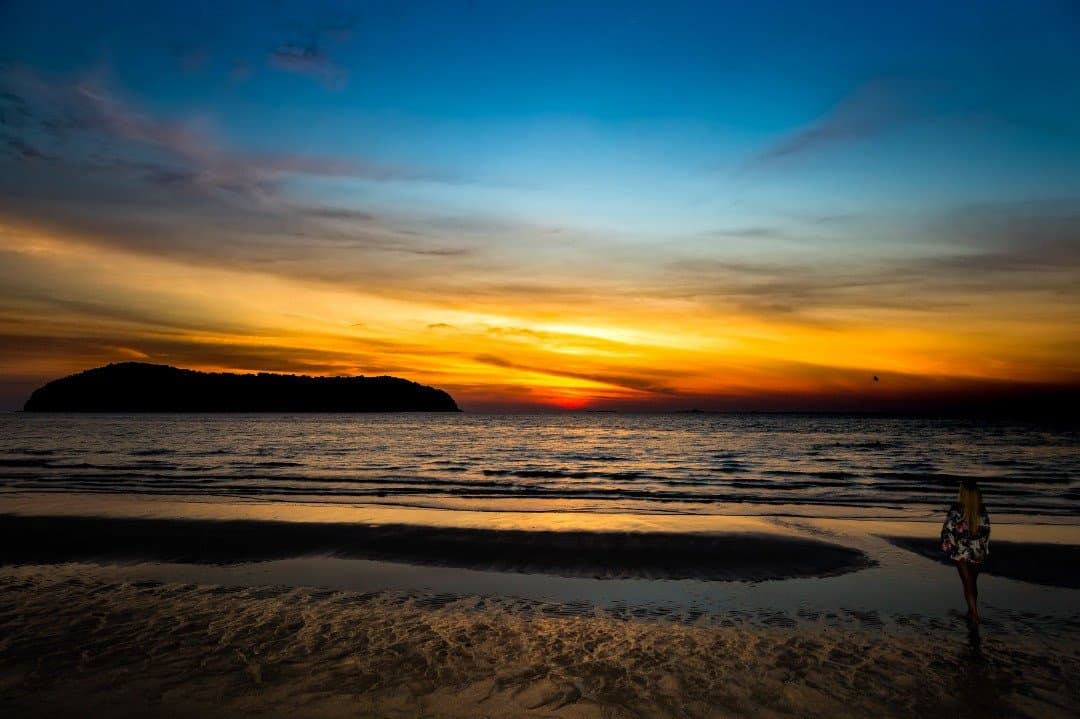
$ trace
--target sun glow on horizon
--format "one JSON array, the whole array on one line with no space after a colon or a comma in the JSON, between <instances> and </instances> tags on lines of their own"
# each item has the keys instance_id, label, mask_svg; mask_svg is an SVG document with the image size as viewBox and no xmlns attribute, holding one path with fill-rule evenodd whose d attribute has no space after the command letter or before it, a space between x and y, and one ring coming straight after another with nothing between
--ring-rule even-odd
<instances>
[{"instance_id":1,"label":"sun glow on horizon","mask_svg":"<svg viewBox=\"0 0 1080 719\"><path fill-rule=\"evenodd\" d=\"M7 302L3 333L22 336L27 349L8 362L9 372L42 373L42 349L62 336L71 350L65 359L53 362L51 373L66 373L101 363L134 358L211 371L282 371L321 375L394 374L448 389L466 406L546 407L567 410L627 406L696 406L756 397L801 398L919 393L958 382L1056 379L1052 360L1043 371L1032 371L1031 346L997 347L992 337L975 346L946 327L915 323L874 328L861 321L815 326L780 317L771 322L726 307L671 316L640 302L628 310L619 299L590 303L577 322L573 306L565 309L566 321L552 322L533 316L528 300L502 306L498 312L462 309L460 298L449 308L436 296L399 299L331 283L207 265L102 248L90 242L10 225L1 229L7 254L19 275L6 281L27 287L21 302ZM65 288L62 311L43 298L46 284L60 279ZM867 384L872 373L886 378L885 387ZM1057 328L1046 326L1041 341L1047 345ZM981 361L989 347L995 349L994 362Z\"/></svg>"}]
</instances>

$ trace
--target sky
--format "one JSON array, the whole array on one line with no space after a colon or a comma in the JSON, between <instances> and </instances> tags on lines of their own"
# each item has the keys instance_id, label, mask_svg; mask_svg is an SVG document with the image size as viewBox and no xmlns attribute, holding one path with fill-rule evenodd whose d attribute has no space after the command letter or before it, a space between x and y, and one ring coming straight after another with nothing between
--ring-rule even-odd
<instances>
[{"instance_id":1,"label":"sky","mask_svg":"<svg viewBox=\"0 0 1080 719\"><path fill-rule=\"evenodd\" d=\"M401 376L447 389L465 410L884 410L1074 391L1080 383L1080 9L1076 2L617 2L76 2L0 0L0 409L17 409L43 381L109 362L137 360L215 371Z\"/></svg>"}]
</instances>

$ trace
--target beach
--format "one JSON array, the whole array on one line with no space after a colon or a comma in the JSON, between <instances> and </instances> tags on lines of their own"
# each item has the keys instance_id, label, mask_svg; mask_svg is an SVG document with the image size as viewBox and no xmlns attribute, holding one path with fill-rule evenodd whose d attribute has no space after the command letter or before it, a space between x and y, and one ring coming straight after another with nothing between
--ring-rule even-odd
<instances>
[{"instance_id":1,"label":"beach","mask_svg":"<svg viewBox=\"0 0 1080 719\"><path fill-rule=\"evenodd\" d=\"M956 469L944 467L957 426L936 427L935 441L905 440L892 421L875 426L861 419L856 440L847 424L796 420L782 437L783 421L751 417L746 432L765 431L784 456L699 418L669 420L601 418L525 422L529 435L451 451L448 439L471 425L395 424L403 448L372 450L363 433L382 433L384 419L350 423L335 447L357 458L355 472L292 448L288 422L228 419L229 432L191 436L184 420L58 419L11 424L0 473L0 710L11 716L519 717L862 717L1069 717L1080 698L1080 526L1074 521L1072 431L1002 428L984 456L987 496L997 501L990 555L980 581L982 625L968 626L956 571L936 551L941 512L934 499ZM793 502L809 479L779 473L782 466L814 467L825 443L805 428L830 431L835 477ZM945 477L904 480L925 489L898 496L895 464L914 462ZM440 457L424 458L406 434L448 442ZM679 447L682 466L706 460L739 469L706 477L700 466L674 473ZM433 494L422 491L429 460L462 464L463 472L432 472ZM468 489L469 481L487 482L501 464L518 485ZM523 420L472 420L480 430L522 430ZM396 475L406 478L382 495L355 495ZM541 452L558 430L568 438L556 458ZM624 463L610 474L636 473L614 481L595 466ZM340 428L342 420L319 419L310 429ZM662 496L689 482L694 484L675 502ZM456 473L454 502L439 494ZM125 439L106 445L98 433L114 433ZM302 496L282 492L282 484L304 488ZM829 481L849 485L829 494Z\"/></svg>"},{"instance_id":2,"label":"beach","mask_svg":"<svg viewBox=\"0 0 1080 719\"><path fill-rule=\"evenodd\" d=\"M289 528L324 543L289 559L248 553L252 533L282 534L273 521L244 523L186 520L171 527L190 536L234 537L234 543L213 542L207 549L179 551L159 520L0 516L5 548L1 575L0 705L17 716L228 716L240 713L267 716L625 717L743 716L1069 716L1080 695L1080 620L1075 583L1075 545L1014 541L1004 546L1027 548L1028 565L1060 568L1039 584L986 573L984 623L976 633L966 624L954 571L880 533L933 527L859 521L752 521L736 533L653 534L611 533L603 541L582 532L566 532L543 568L524 557L515 567L489 549L496 531L367 527L368 534L333 552L326 543L345 538L340 523ZM680 575L658 572L646 555L613 571L581 551L598 543L609 549L621 542L685 557ZM433 548L421 563L364 558L366 542L404 534L440 542L456 537L452 552ZM71 521L87 539L79 562L18 548L46 527L61 531ZM511 546L551 539L519 531ZM1018 537L1051 534L1044 526L1014 529ZM694 569L705 547L714 550L710 567ZM787 557L807 548L820 550L795 563ZM724 549L743 552L726 561Z\"/></svg>"},{"instance_id":3,"label":"beach","mask_svg":"<svg viewBox=\"0 0 1080 719\"><path fill-rule=\"evenodd\" d=\"M29 569L5 575L0 593L8 610L4 622L4 705L16 715L151 716L460 716L1070 716L1077 697L1076 622L1017 617L994 620L980 644L956 620L921 617L886 620L849 611L779 620L770 614L744 613L730 617L654 618L584 613L565 617L547 605L466 597L436 600L400 595L109 580L72 565L47 573Z\"/></svg>"}]
</instances>

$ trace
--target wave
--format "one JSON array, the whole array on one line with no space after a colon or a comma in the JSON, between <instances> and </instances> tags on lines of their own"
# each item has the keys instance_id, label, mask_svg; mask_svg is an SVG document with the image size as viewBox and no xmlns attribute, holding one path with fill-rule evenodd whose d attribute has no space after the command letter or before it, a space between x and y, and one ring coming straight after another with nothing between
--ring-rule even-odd
<instances>
[{"instance_id":1,"label":"wave","mask_svg":"<svg viewBox=\"0 0 1080 719\"><path fill-rule=\"evenodd\" d=\"M486 476L512 476L524 478L573 479L581 479L598 478L618 480L633 480L650 478L649 472L641 471L603 472L599 471L556 469L482 469L482 474Z\"/></svg>"},{"instance_id":2,"label":"wave","mask_svg":"<svg viewBox=\"0 0 1080 719\"><path fill-rule=\"evenodd\" d=\"M1051 472L1029 473L1013 473L1001 475L965 475L931 472L899 472L879 471L874 473L875 477L887 480L892 479L903 480L916 483L931 483L948 485L955 488L960 482L969 479L985 484L1068 484L1072 482L1072 476Z\"/></svg>"},{"instance_id":3,"label":"wave","mask_svg":"<svg viewBox=\"0 0 1080 719\"><path fill-rule=\"evenodd\" d=\"M13 467L17 468L28 467L37 467L41 468L50 466L48 460L31 458L0 458L0 467Z\"/></svg>"},{"instance_id":4,"label":"wave","mask_svg":"<svg viewBox=\"0 0 1080 719\"><path fill-rule=\"evenodd\" d=\"M463 416L450 423L421 418L240 418L25 417L0 415L0 489L5 492L103 492L228 497L270 502L317 496L328 501L378 503L381 498L454 498L458 506L499 504L511 512L535 499L654 511L709 511L708 504L741 503L899 508L911 515L938 509L964 477L978 478L993 508L1008 506L1038 512L1050 504L1055 515L1078 510L1076 479L1080 474L1076 431L842 417L752 417L611 416L503 417Z\"/></svg>"},{"instance_id":5,"label":"wave","mask_svg":"<svg viewBox=\"0 0 1080 719\"><path fill-rule=\"evenodd\" d=\"M904 446L904 442L894 441L870 440L872 441L838 441L830 443L819 443L811 446L812 449L821 450L851 449L860 450L872 450L877 451L893 449Z\"/></svg>"}]
</instances>

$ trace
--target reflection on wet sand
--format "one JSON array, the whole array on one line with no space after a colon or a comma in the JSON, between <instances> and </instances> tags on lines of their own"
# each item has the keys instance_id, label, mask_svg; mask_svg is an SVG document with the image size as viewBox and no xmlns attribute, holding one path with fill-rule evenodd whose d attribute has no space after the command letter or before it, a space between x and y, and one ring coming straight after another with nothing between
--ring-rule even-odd
<instances>
[{"instance_id":1,"label":"reflection on wet sand","mask_svg":"<svg viewBox=\"0 0 1080 719\"><path fill-rule=\"evenodd\" d=\"M1080 696L1080 626L1075 589L1041 587L992 575L985 578L985 624L972 634L961 616L953 571L875 535L887 524L788 521L768 547L790 549L799 534L841 544L871 558L877 566L843 574L746 583L681 579L567 577L328 557L305 557L237 564L242 545L210 546L226 564L129 563L99 556L93 563L69 562L78 528L71 523L53 563L0 566L0 711L12 716L233 716L255 712L269 716L625 717L798 716L1069 717ZM83 519L109 526L163 531L131 553L142 555L180 546L170 527L191 538L198 521ZM255 539L292 553L311 537L341 540L341 527L332 523L298 526L271 540L266 532L278 523L248 523ZM5 531L6 537L32 538L35 519L54 529L76 519L22 518L21 532ZM427 528L423 537L472 536L473 530ZM373 536L393 537L400 528L375 527ZM731 536L760 542L760 533L748 531ZM1016 536L1043 537L1039 528L1027 528Z\"/></svg>"},{"instance_id":2,"label":"reflection on wet sand","mask_svg":"<svg viewBox=\"0 0 1080 719\"><path fill-rule=\"evenodd\" d=\"M993 676L994 665L983 655L981 630L977 624L970 624L967 630L967 642L957 648L957 671L955 676L956 694L963 711L973 716L990 716L1000 712L1005 700L1002 684L1003 679L1007 682L1007 678Z\"/></svg>"},{"instance_id":3,"label":"reflection on wet sand","mask_svg":"<svg viewBox=\"0 0 1080 719\"><path fill-rule=\"evenodd\" d=\"M795 620L765 610L673 617L599 611L566 614L562 606L517 600L376 592L372 594L265 587L236 588L173 583L112 581L88 565L7 568L0 579L0 707L17 716L150 716L233 716L250 712L274 716L481 716L633 717L778 716L997 716L1068 717L1080 696L1080 624L1075 619L999 614L979 643L972 643L962 621L913 615L873 622L850 612L804 612Z\"/></svg>"},{"instance_id":4,"label":"reflection on wet sand","mask_svg":"<svg viewBox=\"0 0 1080 719\"><path fill-rule=\"evenodd\" d=\"M0 561L21 563L97 559L123 560L150 559L182 562L232 564L317 554L519 573L612 578L628 577L757 581L805 576L833 576L875 565L861 550L819 540L761 533L699 533L534 531L392 525L280 522L241 520L225 521L0 515L0 534L20 539L0 546Z\"/></svg>"},{"instance_id":5,"label":"reflection on wet sand","mask_svg":"<svg viewBox=\"0 0 1080 719\"><path fill-rule=\"evenodd\" d=\"M1075 589L1080 588L1080 546L1049 543L993 541L991 555L981 570L988 575L1004 577L1037 584ZM932 537L897 537L885 536L886 540L895 545L944 564L953 565L941 553L938 540Z\"/></svg>"}]
</instances>

